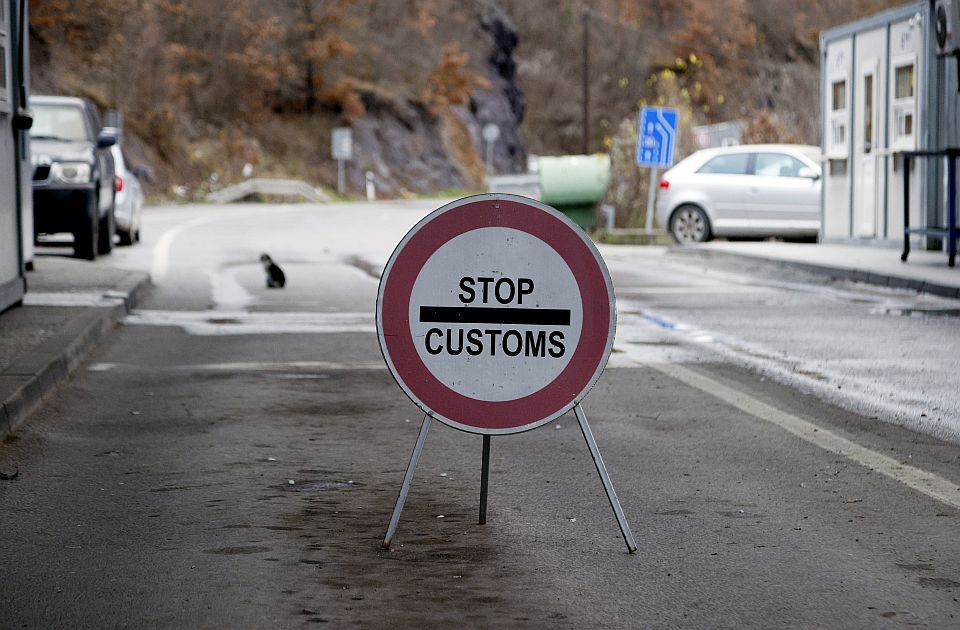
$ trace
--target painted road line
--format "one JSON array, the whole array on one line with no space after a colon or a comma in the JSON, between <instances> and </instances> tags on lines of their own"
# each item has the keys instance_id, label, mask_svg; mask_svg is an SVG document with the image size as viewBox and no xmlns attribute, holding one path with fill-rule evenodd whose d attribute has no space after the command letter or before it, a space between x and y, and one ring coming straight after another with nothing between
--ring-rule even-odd
<instances>
[{"instance_id":1,"label":"painted road line","mask_svg":"<svg viewBox=\"0 0 960 630\"><path fill-rule=\"evenodd\" d=\"M235 277L238 270L247 267L259 270L260 264L233 266L218 270L208 269L207 273L211 287L211 296L214 303L214 311L228 311L232 310L243 311L257 302L256 298L243 287Z\"/></svg>"},{"instance_id":2,"label":"painted road line","mask_svg":"<svg viewBox=\"0 0 960 630\"><path fill-rule=\"evenodd\" d=\"M23 304L27 306L85 307L111 307L123 302L126 294L117 294L111 291L65 292L40 292L30 291L24 295Z\"/></svg>"},{"instance_id":3,"label":"painted road line","mask_svg":"<svg viewBox=\"0 0 960 630\"><path fill-rule=\"evenodd\" d=\"M261 214L264 210L257 208L255 209L231 209L192 219L179 224L164 232L153 249L150 275L153 283L158 284L166 277L170 267L170 252L173 242L183 231L223 220L229 220L233 222ZM299 207L275 207L271 209L271 214L299 212ZM204 207L203 212L211 212L211 207Z\"/></svg>"},{"instance_id":4,"label":"painted road line","mask_svg":"<svg viewBox=\"0 0 960 630\"><path fill-rule=\"evenodd\" d=\"M169 370L178 371L212 371L235 372L270 372L294 370L313 371L386 371L386 366L382 360L370 361L339 362L321 361L252 362L229 362L181 365L169 367L151 367L139 365L104 362L91 364L87 370L95 372L107 372L115 370L127 372L133 369Z\"/></svg>"},{"instance_id":5,"label":"painted road line","mask_svg":"<svg viewBox=\"0 0 960 630\"><path fill-rule=\"evenodd\" d=\"M776 408L704 375L676 364L648 364L648 366L672 378L709 394L748 414L775 425L809 443L836 454L899 482L921 493L956 509L960 509L960 488L958 484L940 476L902 463L892 458L862 446L827 429Z\"/></svg>"},{"instance_id":6,"label":"painted road line","mask_svg":"<svg viewBox=\"0 0 960 630\"><path fill-rule=\"evenodd\" d=\"M252 335L268 334L317 334L376 333L374 314L359 312L278 312L209 310L197 311L136 310L124 319L124 325L135 325L179 327L189 334L199 336Z\"/></svg>"},{"instance_id":7,"label":"painted road line","mask_svg":"<svg viewBox=\"0 0 960 630\"><path fill-rule=\"evenodd\" d=\"M164 279L169 269L170 251L173 242L184 230L214 222L225 217L219 216L206 216L191 220L176 226L165 232L161 237L154 248L150 274L152 282L159 284Z\"/></svg>"},{"instance_id":8,"label":"painted road line","mask_svg":"<svg viewBox=\"0 0 960 630\"><path fill-rule=\"evenodd\" d=\"M826 361L794 354L789 354L724 333L713 332L643 309L636 302L623 301L620 308L615 351L610 366L627 368L645 363L688 363L699 360L726 360L793 388L816 395L822 400L862 416L876 416L892 423L948 441L960 442L960 425L956 405L937 414L930 413L930 409L916 403L927 398L915 388L891 391L872 379L855 376L845 369L842 361ZM657 347L655 341L666 342L663 347Z\"/></svg>"}]
</instances>

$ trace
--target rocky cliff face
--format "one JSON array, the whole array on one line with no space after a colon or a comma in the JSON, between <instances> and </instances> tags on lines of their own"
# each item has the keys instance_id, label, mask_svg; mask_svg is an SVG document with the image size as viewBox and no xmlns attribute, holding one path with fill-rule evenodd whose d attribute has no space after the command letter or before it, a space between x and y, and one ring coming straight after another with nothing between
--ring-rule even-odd
<instances>
[{"instance_id":1,"label":"rocky cliff face","mask_svg":"<svg viewBox=\"0 0 960 630\"><path fill-rule=\"evenodd\" d=\"M524 98L516 80L516 68L513 53L518 41L516 28L496 0L478 0L467 15L468 23L463 49L473 56L488 86L472 92L467 103L451 106L441 111L430 111L422 102L388 97L374 90L367 90L362 95L367 113L354 122L354 159L348 167L348 179L353 190L362 190L367 170L374 174L378 192L389 196L445 190L481 188L485 171L484 159L486 148L481 133L484 126L491 123L498 126L501 135L494 144L493 169L497 174L522 171L525 166L525 154L518 130L524 114Z\"/></svg>"}]
</instances>

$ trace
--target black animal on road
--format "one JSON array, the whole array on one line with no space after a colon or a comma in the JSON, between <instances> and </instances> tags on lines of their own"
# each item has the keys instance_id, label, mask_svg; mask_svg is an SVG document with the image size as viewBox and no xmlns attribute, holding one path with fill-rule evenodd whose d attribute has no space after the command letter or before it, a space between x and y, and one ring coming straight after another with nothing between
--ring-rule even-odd
<instances>
[{"instance_id":1,"label":"black animal on road","mask_svg":"<svg viewBox=\"0 0 960 630\"><path fill-rule=\"evenodd\" d=\"M268 254L264 253L260 255L260 261L263 266L266 273L266 284L267 288L283 288L286 282L285 275L281 268L274 262Z\"/></svg>"}]
</instances>

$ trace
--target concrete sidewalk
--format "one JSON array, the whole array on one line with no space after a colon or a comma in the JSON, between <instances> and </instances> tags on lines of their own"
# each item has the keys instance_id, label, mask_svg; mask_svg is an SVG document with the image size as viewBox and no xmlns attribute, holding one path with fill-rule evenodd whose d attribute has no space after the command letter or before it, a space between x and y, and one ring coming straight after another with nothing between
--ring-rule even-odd
<instances>
[{"instance_id":1,"label":"concrete sidewalk","mask_svg":"<svg viewBox=\"0 0 960 630\"><path fill-rule=\"evenodd\" d=\"M65 381L84 358L117 324L134 306L150 284L146 274L109 267L109 259L93 263L51 256L37 256L35 270L27 274L28 290L22 306L9 309L0 314L0 440L14 431L53 388Z\"/></svg>"},{"instance_id":2,"label":"concrete sidewalk","mask_svg":"<svg viewBox=\"0 0 960 630\"><path fill-rule=\"evenodd\" d=\"M912 251L905 263L900 261L900 248L851 245L788 243L776 242L728 242L719 241L694 245L676 246L669 251L671 255L696 257L701 259L726 258L762 262L777 266L793 268L808 272L884 286L908 289L953 298L960 298L960 267L951 268L947 266L947 256L944 252Z\"/></svg>"}]
</instances>

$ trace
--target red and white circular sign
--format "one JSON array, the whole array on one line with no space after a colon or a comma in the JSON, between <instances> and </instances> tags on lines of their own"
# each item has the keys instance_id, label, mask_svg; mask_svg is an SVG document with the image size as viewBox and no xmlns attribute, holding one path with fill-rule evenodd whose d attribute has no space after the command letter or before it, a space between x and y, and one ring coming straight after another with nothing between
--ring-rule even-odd
<instances>
[{"instance_id":1,"label":"red and white circular sign","mask_svg":"<svg viewBox=\"0 0 960 630\"><path fill-rule=\"evenodd\" d=\"M401 388L425 413L456 428L482 434L507 434L533 429L559 417L581 400L599 378L608 358L614 338L616 314L612 284L602 258L585 233L562 214L539 202L513 195L487 194L464 198L437 209L412 228L393 252L381 279L377 304L377 335L386 363Z\"/></svg>"}]
</instances>

